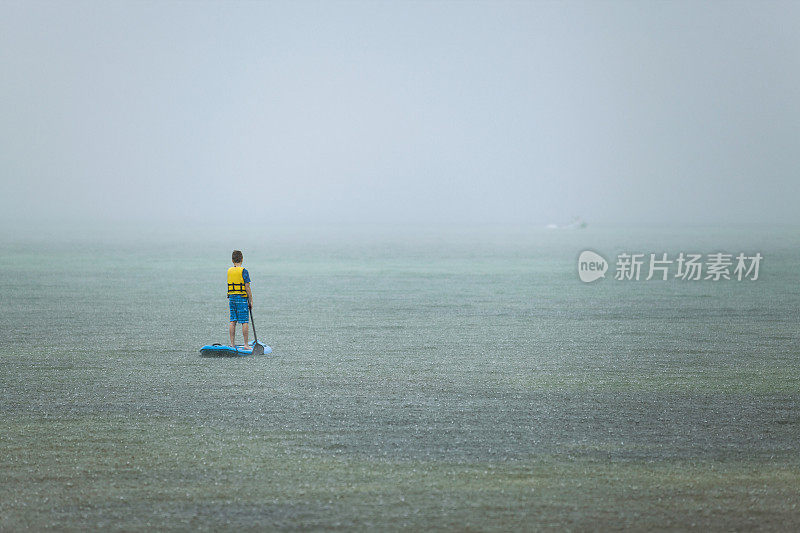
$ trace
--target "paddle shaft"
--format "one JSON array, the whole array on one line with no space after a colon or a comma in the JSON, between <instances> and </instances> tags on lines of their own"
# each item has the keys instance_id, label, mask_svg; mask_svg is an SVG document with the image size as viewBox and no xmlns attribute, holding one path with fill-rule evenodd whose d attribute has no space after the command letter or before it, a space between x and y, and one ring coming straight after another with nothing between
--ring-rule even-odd
<instances>
[{"instance_id":1,"label":"paddle shaft","mask_svg":"<svg viewBox=\"0 0 800 533\"><path fill-rule=\"evenodd\" d=\"M252 304L249 303L249 305L250 317L253 330L254 338L254 344L258 343L257 342L257 336L252 309Z\"/></svg>"},{"instance_id":2,"label":"paddle shaft","mask_svg":"<svg viewBox=\"0 0 800 533\"><path fill-rule=\"evenodd\" d=\"M257 355L264 354L264 350L263 346L258 343L256 330L254 320L252 309L252 304L249 302L250 319L252 324L254 337L252 352L254 355L259 354Z\"/></svg>"}]
</instances>

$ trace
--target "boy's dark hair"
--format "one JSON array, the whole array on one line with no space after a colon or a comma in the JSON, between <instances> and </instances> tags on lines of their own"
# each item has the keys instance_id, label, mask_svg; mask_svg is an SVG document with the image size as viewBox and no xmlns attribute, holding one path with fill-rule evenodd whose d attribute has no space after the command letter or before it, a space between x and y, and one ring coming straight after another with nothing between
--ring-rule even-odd
<instances>
[{"instance_id":1,"label":"boy's dark hair","mask_svg":"<svg viewBox=\"0 0 800 533\"><path fill-rule=\"evenodd\" d=\"M243 255L241 251L239 250L234 250L232 253L232 261L235 263L241 263L243 260Z\"/></svg>"}]
</instances>

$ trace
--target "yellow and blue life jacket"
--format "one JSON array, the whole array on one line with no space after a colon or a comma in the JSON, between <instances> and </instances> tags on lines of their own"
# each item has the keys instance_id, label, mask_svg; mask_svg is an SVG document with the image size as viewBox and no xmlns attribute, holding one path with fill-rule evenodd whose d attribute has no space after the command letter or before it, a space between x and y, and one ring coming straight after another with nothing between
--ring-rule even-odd
<instances>
[{"instance_id":1,"label":"yellow and blue life jacket","mask_svg":"<svg viewBox=\"0 0 800 533\"><path fill-rule=\"evenodd\" d=\"M242 272L245 269L242 267L230 267L227 272L227 295L236 295L247 296L247 293L245 289L245 284Z\"/></svg>"}]
</instances>

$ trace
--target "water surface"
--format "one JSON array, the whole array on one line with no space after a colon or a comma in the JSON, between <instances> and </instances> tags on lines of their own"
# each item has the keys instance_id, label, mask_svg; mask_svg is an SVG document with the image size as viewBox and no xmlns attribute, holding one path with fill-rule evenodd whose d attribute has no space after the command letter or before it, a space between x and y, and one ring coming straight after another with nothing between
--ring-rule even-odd
<instances>
[{"instance_id":1,"label":"water surface","mask_svg":"<svg viewBox=\"0 0 800 533\"><path fill-rule=\"evenodd\" d=\"M583 231L507 230L391 234L279 233L255 228L244 246L217 233L135 231L24 239L6 236L0 247L0 386L0 528L238 529L243 527L381 529L433 527L459 529L642 527L780 528L800 526L796 503L800 496L798 331L800 238L789 230L666 230L590 229ZM612 258L619 252L761 252L765 257L758 282L578 281L575 260L585 248ZM199 346L228 339L224 275L232 246L242 247L253 282L258 336L275 350L269 357L211 360L198 357Z\"/></svg>"}]
</instances>

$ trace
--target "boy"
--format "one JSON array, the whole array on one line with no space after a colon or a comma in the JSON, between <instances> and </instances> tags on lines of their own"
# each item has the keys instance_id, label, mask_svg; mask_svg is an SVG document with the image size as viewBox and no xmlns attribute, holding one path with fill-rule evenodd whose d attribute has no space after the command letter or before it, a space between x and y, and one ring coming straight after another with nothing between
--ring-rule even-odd
<instances>
[{"instance_id":1,"label":"boy","mask_svg":"<svg viewBox=\"0 0 800 533\"><path fill-rule=\"evenodd\" d=\"M240 323L244 339L244 345L248 346L249 320L249 311L252 307L253 301L250 285L250 279L248 271L242 267L243 259L242 251L237 250L232 251L232 261L234 266L229 268L227 272L227 293L229 301L230 315L229 336L230 334L230 346L235 346L235 340L236 322Z\"/></svg>"}]
</instances>

